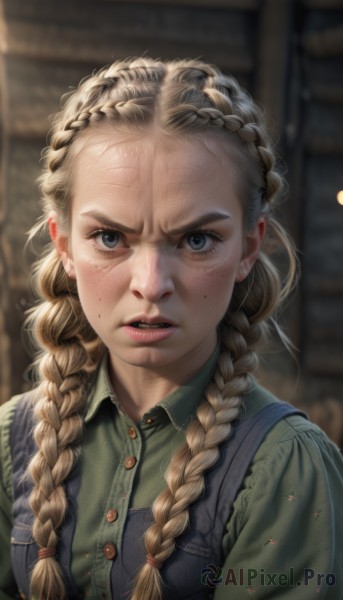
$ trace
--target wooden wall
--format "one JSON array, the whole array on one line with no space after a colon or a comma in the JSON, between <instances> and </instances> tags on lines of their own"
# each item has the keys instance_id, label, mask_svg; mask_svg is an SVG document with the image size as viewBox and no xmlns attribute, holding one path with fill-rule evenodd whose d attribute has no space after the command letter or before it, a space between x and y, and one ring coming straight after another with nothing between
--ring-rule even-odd
<instances>
[{"instance_id":1,"label":"wooden wall","mask_svg":"<svg viewBox=\"0 0 343 600\"><path fill-rule=\"evenodd\" d=\"M343 2L305 0L297 5L293 26L294 38L290 61L292 72L291 83L293 90L286 126L285 154L290 166L291 200L291 213L296 219L297 239L301 254L303 276L300 284L299 333L301 374L306 386L305 393L308 398L336 395L343 399L343 207L337 201L337 194L343 187Z\"/></svg>"},{"instance_id":2,"label":"wooden wall","mask_svg":"<svg viewBox=\"0 0 343 600\"><path fill-rule=\"evenodd\" d=\"M281 153L289 166L290 199L281 211L302 252L303 276L297 295L287 314L289 329L300 349L298 368L285 351L267 356L265 367L271 387L291 399L301 396L310 399L332 394L343 399L343 234L343 208L336 202L336 192L343 187L342 161L343 153L343 0L186 0L121 2L104 0L0 0L1 51L0 60L1 195L0 204L0 402L25 388L25 370L30 360L21 333L24 311L29 302L28 267L24 258L25 234L39 213L38 196L35 181L39 173L39 160L52 114L59 108L60 97L92 70L119 58L146 53L155 57L167 58L200 56L230 72L264 105L270 122L278 133ZM302 385L295 388L292 382L298 377Z\"/></svg>"}]
</instances>

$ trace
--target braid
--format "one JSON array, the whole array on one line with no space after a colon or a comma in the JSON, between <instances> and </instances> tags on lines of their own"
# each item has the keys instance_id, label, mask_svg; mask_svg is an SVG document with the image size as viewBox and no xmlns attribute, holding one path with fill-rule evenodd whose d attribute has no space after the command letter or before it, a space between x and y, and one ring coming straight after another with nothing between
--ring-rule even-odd
<instances>
[{"instance_id":1,"label":"braid","mask_svg":"<svg viewBox=\"0 0 343 600\"><path fill-rule=\"evenodd\" d=\"M184 532L189 523L189 506L196 501L204 490L204 472L214 466L219 456L219 445L228 439L232 430L232 423L239 415L242 398L248 389L249 385L246 375L256 367L257 359L255 353L248 348L247 339L249 339L251 326L243 311L239 311L232 319L230 329L225 328L222 336L223 350L219 358L217 370L212 381L205 391L205 402L198 407L195 419L189 424L186 433L186 443L173 456L166 474L167 487L154 502L152 509L155 522L145 533L145 545L148 556L152 556L155 561L147 561L140 572L131 600L160 600L162 596L162 581L159 568L174 550L176 538Z\"/></svg>"},{"instance_id":2,"label":"braid","mask_svg":"<svg viewBox=\"0 0 343 600\"><path fill-rule=\"evenodd\" d=\"M153 504L154 523L145 534L147 561L139 573L132 600L159 600L163 593L160 568L174 550L176 538L184 532L189 522L189 506L198 499L204 488L204 472L217 463L220 445L230 437L233 423L239 414L242 400L248 389L248 374L257 367L257 350L268 329L268 323L280 302L290 292L296 273L296 261L292 244L284 230L273 216L273 209L282 181L275 169L275 158L260 110L234 78L222 74L216 67L196 61L186 60L165 63L149 59L139 58L117 62L82 81L78 89L67 96L62 110L56 117L51 133L51 145L45 152L45 169L40 180L45 213L40 224L32 229L31 238L45 225L50 210L57 212L60 226L69 232L71 199L71 169L73 150L88 128L93 130L105 122L127 131L146 132L152 124L168 135L216 132L227 140L227 150L243 172L239 194L243 206L245 230L253 230L260 215L266 216L267 228L266 243L248 277L235 285L230 305L219 329L222 348L217 370L205 393L205 400L186 430L186 443L173 456L166 474L166 487ZM67 505L63 484L73 468L82 436L82 415L88 374L98 363L102 345L83 314L74 283L68 280L57 253L51 251L36 267L38 293L43 301L31 313L32 330L42 352L38 360L41 383L38 389L39 400L35 410L37 424L34 435L38 450L31 463L30 470L35 486L31 496L31 505L35 516L33 534L40 548L40 559L32 572L32 593L39 600L55 600L64 598L64 586L60 568L54 556L58 532L65 516ZM282 289L279 275L269 255L273 245L285 249L289 259L289 270Z\"/></svg>"},{"instance_id":3,"label":"braid","mask_svg":"<svg viewBox=\"0 0 343 600\"><path fill-rule=\"evenodd\" d=\"M37 286L45 301L31 312L30 321L34 322L36 342L45 350L38 360L41 383L36 391L37 399L34 412L37 424L34 430L34 439L38 449L29 466L29 471L34 483L34 487L30 497L30 504L35 517L33 525L33 535L40 549L38 555L40 559L33 568L31 579L31 593L38 600L60 600L64 598L64 585L59 564L54 557L58 539L57 532L63 522L67 508L67 503L63 483L72 470L82 436L82 415L84 407L84 389L90 365L90 356L85 347L95 337L81 312L77 295L69 289L57 252L53 250L40 264Z\"/></svg>"}]
</instances>

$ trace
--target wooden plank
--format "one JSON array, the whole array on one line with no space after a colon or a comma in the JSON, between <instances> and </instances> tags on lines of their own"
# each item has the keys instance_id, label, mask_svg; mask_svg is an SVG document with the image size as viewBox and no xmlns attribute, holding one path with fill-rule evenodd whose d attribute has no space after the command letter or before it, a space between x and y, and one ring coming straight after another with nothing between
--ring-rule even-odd
<instances>
[{"instance_id":1,"label":"wooden plank","mask_svg":"<svg viewBox=\"0 0 343 600\"><path fill-rule=\"evenodd\" d=\"M242 10L257 11L259 7L259 0L149 0L149 4L161 5L171 5L176 6L181 5L184 7L204 7L212 9L214 8L219 9ZM131 4L148 4L145 0L126 0L126 3ZM118 3L117 0L103 0L106 2Z\"/></svg>"},{"instance_id":2,"label":"wooden plank","mask_svg":"<svg viewBox=\"0 0 343 600\"><path fill-rule=\"evenodd\" d=\"M306 125L307 133L309 137L313 134L316 136L327 135L339 137L338 135L343 129L343 106L339 104L329 105L326 103L318 103L311 101L308 106L307 111Z\"/></svg>"},{"instance_id":3,"label":"wooden plank","mask_svg":"<svg viewBox=\"0 0 343 600\"><path fill-rule=\"evenodd\" d=\"M337 223L327 220L323 223L322 211L320 211L316 218L308 221L304 251L304 257L303 261L304 267L304 276L318 277L327 276L335 277L338 281L342 281L343 275L342 248L342 233L343 229L342 225L343 217L339 218ZM340 298L340 310L342 310L342 302ZM307 278L304 283L307 284Z\"/></svg>"},{"instance_id":4,"label":"wooden plank","mask_svg":"<svg viewBox=\"0 0 343 600\"><path fill-rule=\"evenodd\" d=\"M278 134L283 130L285 102L285 77L288 52L288 38L291 6L288 0L265 0L262 4L258 34L259 39L256 76L255 97L263 105L270 122Z\"/></svg>"},{"instance_id":5,"label":"wooden plank","mask_svg":"<svg viewBox=\"0 0 343 600\"><path fill-rule=\"evenodd\" d=\"M343 368L343 361L342 356L337 355L333 353L329 353L327 349L325 351L316 353L309 353L306 360L306 368L307 372L316 376L328 376L333 377L342 378Z\"/></svg>"},{"instance_id":6,"label":"wooden plank","mask_svg":"<svg viewBox=\"0 0 343 600\"><path fill-rule=\"evenodd\" d=\"M32 387L29 383L27 369L33 358L28 355L28 350L31 349L29 341L23 330L23 326L25 318L25 312L28 307L33 305L29 302L28 297L27 286L23 287L17 285L10 289L11 299L11 304L6 313L6 319L8 334L11 340L10 351L10 360L12 368L11 379L11 395L20 393ZM4 396L3 400L5 401L9 398Z\"/></svg>"},{"instance_id":7,"label":"wooden plank","mask_svg":"<svg viewBox=\"0 0 343 600\"><path fill-rule=\"evenodd\" d=\"M88 19L91 13L96 20L97 15L104 21L104 15L108 6L129 11L134 18L134 12L139 9L144 11L164 9L174 10L180 8L196 10L211 10L246 11L251 12L258 11L260 7L260 0L145 0L126 0L122 1L114 0L59 0L58 4L55 0L25 0L3 0L6 18L20 18L36 20L38 15L40 21L49 20L59 22L69 22L76 19L81 23Z\"/></svg>"},{"instance_id":8,"label":"wooden plank","mask_svg":"<svg viewBox=\"0 0 343 600\"><path fill-rule=\"evenodd\" d=\"M343 326L339 329L337 329L337 326L330 326L321 327L317 325L310 329L310 335L308 340L312 342L321 342L339 343L339 346L335 350L335 354L342 356L342 370L343 368Z\"/></svg>"},{"instance_id":9,"label":"wooden plank","mask_svg":"<svg viewBox=\"0 0 343 600\"><path fill-rule=\"evenodd\" d=\"M10 345L11 341L6 328L6 319L5 314L7 309L10 304L10 299L8 285L8 266L6 260L6 254L8 250L8 245L4 233L4 227L6 222L7 212L7 198L6 175L8 168L8 138L7 134L8 120L8 103L6 73L4 61L2 54L0 52L0 159L0 351L1 355L0 366L0 403L8 399L11 391L11 385L12 373L10 355ZM0 1L0 41L4 38L5 28L5 22L3 12L3 7Z\"/></svg>"},{"instance_id":10,"label":"wooden plank","mask_svg":"<svg viewBox=\"0 0 343 600\"><path fill-rule=\"evenodd\" d=\"M343 105L343 85L338 84L324 84L321 82L311 82L310 87L309 85L310 101L318 102L319 103L336 104Z\"/></svg>"},{"instance_id":11,"label":"wooden plank","mask_svg":"<svg viewBox=\"0 0 343 600\"><path fill-rule=\"evenodd\" d=\"M329 10L334 9L334 10L338 9L342 9L342 0L301 0L302 5L306 8L309 9L316 9Z\"/></svg>"},{"instance_id":12,"label":"wooden plank","mask_svg":"<svg viewBox=\"0 0 343 600\"><path fill-rule=\"evenodd\" d=\"M99 2L95 5L94 0L82 2L82 10L79 10L77 0L62 0L58 3L53 0L30 0L24 3L20 0L3 0L6 7L6 20L10 27L11 23L18 22L41 25L43 36L45 28L54 25L60 30L61 36L69 29L95 31L99 34L98 41L110 32L133 37L140 36L155 39L187 37L201 41L206 45L209 40L223 42L229 37L234 36L243 31L242 23L255 17L254 13L244 10L244 6L238 10L219 10L211 7L187 7L183 1L177 6L173 2L153 4L149 2L140 3L122 2Z\"/></svg>"},{"instance_id":13,"label":"wooden plank","mask_svg":"<svg viewBox=\"0 0 343 600\"><path fill-rule=\"evenodd\" d=\"M327 342L321 344L321 348L328 347L328 352L333 353L341 357L343 367L343 325L342 298L337 296L323 298L319 296L311 296L307 295L307 317L308 329L307 344L312 347L315 351L319 350L319 345L312 342L316 340L322 339ZM332 334L333 330L336 333Z\"/></svg>"},{"instance_id":14,"label":"wooden plank","mask_svg":"<svg viewBox=\"0 0 343 600\"><path fill-rule=\"evenodd\" d=\"M56 64L8 57L6 61L7 77L9 92L9 107L10 105L8 132L10 136L38 139L43 143L51 124L50 116L59 110L61 96L77 85L81 78L87 75L90 71L85 66Z\"/></svg>"},{"instance_id":15,"label":"wooden plank","mask_svg":"<svg viewBox=\"0 0 343 600\"><path fill-rule=\"evenodd\" d=\"M307 135L305 142L305 146L304 151L309 155L332 156L343 156L343 144L342 135L339 130L336 134L316 134L312 133Z\"/></svg>"},{"instance_id":16,"label":"wooden plank","mask_svg":"<svg viewBox=\"0 0 343 600\"><path fill-rule=\"evenodd\" d=\"M308 57L304 63L306 83L310 91L312 86L315 83L319 83L323 86L332 86L337 85L338 82L341 82L343 69L343 56L333 56L329 57L315 58L309 59Z\"/></svg>"},{"instance_id":17,"label":"wooden plank","mask_svg":"<svg viewBox=\"0 0 343 600\"><path fill-rule=\"evenodd\" d=\"M10 109L8 120L8 132L13 138L34 139L43 141L50 127L50 116L59 110L61 96L77 86L78 82L92 71L96 65L60 63L40 62L36 60L13 57L8 57L6 62ZM216 62L223 62L222 68L236 75L243 85L248 80L241 75L241 71L249 71L251 67L251 62L245 63L242 56L235 62L230 62L230 58L225 55L219 49L213 48L213 53L206 56L208 60Z\"/></svg>"},{"instance_id":18,"label":"wooden plank","mask_svg":"<svg viewBox=\"0 0 343 600\"><path fill-rule=\"evenodd\" d=\"M125 57L145 54L170 58L208 55L212 61L220 64L224 60L234 72L245 72L253 70L253 59L248 50L248 36L243 18L230 19L226 14L227 26L226 31L218 29L215 34L217 20L213 21L211 31L204 37L202 29L189 29L180 26L178 30L169 28L156 30L150 26L136 28L127 23L113 23L111 27L101 27L101 34L98 28L91 24L87 27L72 25L60 27L53 23L46 24L43 28L40 23L35 23L20 21L9 21L7 29L6 51L8 55L38 60L46 60L56 62L80 63L84 62L93 66L100 66Z\"/></svg>"},{"instance_id":19,"label":"wooden plank","mask_svg":"<svg viewBox=\"0 0 343 600\"><path fill-rule=\"evenodd\" d=\"M56 0L27 0L24 2L21 0L2 0L5 19L18 18L35 21L39 20L42 24L47 21L51 21L55 20L56 23L64 23L79 19L81 24L85 19L89 20L91 12L95 16L99 9L95 10L94 0L59 0L57 3Z\"/></svg>"},{"instance_id":20,"label":"wooden plank","mask_svg":"<svg viewBox=\"0 0 343 600\"><path fill-rule=\"evenodd\" d=\"M39 217L41 212L39 201L39 193L35 183L40 171L40 155L43 144L36 144L31 141L17 143L10 139L8 158L9 166L6 179L7 197L7 207L3 233L3 238L7 244L3 253L7 271L7 284L12 290L19 286L23 288L28 284L28 265L24 249L27 238L27 232Z\"/></svg>"},{"instance_id":21,"label":"wooden plank","mask_svg":"<svg viewBox=\"0 0 343 600\"><path fill-rule=\"evenodd\" d=\"M303 44L306 51L309 55L318 58L336 56L341 56L343 53L343 26L337 26L339 27L327 29L322 31L316 31L308 32L303 38Z\"/></svg>"},{"instance_id":22,"label":"wooden plank","mask_svg":"<svg viewBox=\"0 0 343 600\"><path fill-rule=\"evenodd\" d=\"M307 278L307 292L309 295L332 296L343 296L343 269L342 272L342 277L340 278L336 276L335 277L331 277L323 275L319 277L312 275Z\"/></svg>"},{"instance_id":23,"label":"wooden plank","mask_svg":"<svg viewBox=\"0 0 343 600\"><path fill-rule=\"evenodd\" d=\"M145 0L126 0L126 3L135 5L140 4L150 4L162 6L164 5L169 6L171 5L176 6L182 5L184 7L200 8L219 9L240 10L257 11L259 7L259 0L149 0L149 3ZM107 2L117 3L117 0L103 0Z\"/></svg>"}]
</instances>

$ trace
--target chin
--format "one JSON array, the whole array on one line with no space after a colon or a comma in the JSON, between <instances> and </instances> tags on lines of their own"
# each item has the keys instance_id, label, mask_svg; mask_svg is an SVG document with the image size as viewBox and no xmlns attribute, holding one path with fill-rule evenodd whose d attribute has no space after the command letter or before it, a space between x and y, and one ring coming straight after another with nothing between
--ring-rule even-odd
<instances>
[{"instance_id":1,"label":"chin","mask_svg":"<svg viewBox=\"0 0 343 600\"><path fill-rule=\"evenodd\" d=\"M168 351L155 348L146 348L132 349L132 348L127 352L118 353L117 351L112 352L110 351L111 355L114 359L114 362L119 359L120 361L132 366L149 369L163 368L173 364L176 361L181 358L172 354Z\"/></svg>"}]
</instances>

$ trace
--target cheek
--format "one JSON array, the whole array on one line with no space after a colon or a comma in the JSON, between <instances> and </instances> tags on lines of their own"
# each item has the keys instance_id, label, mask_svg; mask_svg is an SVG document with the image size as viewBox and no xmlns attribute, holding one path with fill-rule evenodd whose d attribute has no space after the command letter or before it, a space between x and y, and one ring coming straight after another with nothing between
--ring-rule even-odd
<instances>
[{"instance_id":1,"label":"cheek","mask_svg":"<svg viewBox=\"0 0 343 600\"><path fill-rule=\"evenodd\" d=\"M81 302L88 311L97 311L105 308L106 300L111 298L112 302L122 286L124 281L125 275L120 269L113 268L113 265L99 265L90 260L85 259L75 261L75 270L77 285Z\"/></svg>"},{"instance_id":2,"label":"cheek","mask_svg":"<svg viewBox=\"0 0 343 600\"><path fill-rule=\"evenodd\" d=\"M224 260L218 265L209 269L204 270L202 273L198 273L194 280L194 296L197 301L204 304L207 309L211 304L211 309L217 308L216 312L221 313L225 312L230 302L235 281L236 269L230 260Z\"/></svg>"}]
</instances>

